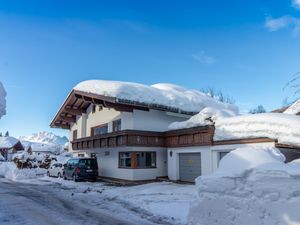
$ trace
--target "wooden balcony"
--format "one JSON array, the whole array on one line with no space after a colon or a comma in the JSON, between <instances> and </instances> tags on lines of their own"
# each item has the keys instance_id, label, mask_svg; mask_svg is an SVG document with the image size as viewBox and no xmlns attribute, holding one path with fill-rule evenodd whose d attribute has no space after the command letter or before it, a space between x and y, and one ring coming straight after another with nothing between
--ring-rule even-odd
<instances>
[{"instance_id":1,"label":"wooden balcony","mask_svg":"<svg viewBox=\"0 0 300 225\"><path fill-rule=\"evenodd\" d=\"M120 131L89 137L77 139L71 142L73 150L83 150L97 148L103 148L122 147L129 146L152 147L170 147L175 148L175 147L198 146L205 146L213 144L213 134L214 130L212 126L205 126L203 127L199 127L179 130L164 132L157 132L134 130L126 130Z\"/></svg>"},{"instance_id":2,"label":"wooden balcony","mask_svg":"<svg viewBox=\"0 0 300 225\"><path fill-rule=\"evenodd\" d=\"M101 135L97 135L90 137L82 138L72 141L72 146L73 150L77 150L97 148L106 148L117 147L130 146L153 147L164 147L165 145L164 133L160 132L153 132L133 130L122 130L124 131L119 131L105 134Z\"/></svg>"}]
</instances>

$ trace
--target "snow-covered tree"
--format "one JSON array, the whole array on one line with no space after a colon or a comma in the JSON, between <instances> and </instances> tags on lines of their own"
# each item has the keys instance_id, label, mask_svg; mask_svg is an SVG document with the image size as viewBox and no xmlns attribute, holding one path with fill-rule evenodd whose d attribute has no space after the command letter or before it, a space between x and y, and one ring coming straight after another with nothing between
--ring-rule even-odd
<instances>
[{"instance_id":1,"label":"snow-covered tree","mask_svg":"<svg viewBox=\"0 0 300 225\"><path fill-rule=\"evenodd\" d=\"M7 131L6 130L5 137L9 137L9 132Z\"/></svg>"},{"instance_id":2,"label":"snow-covered tree","mask_svg":"<svg viewBox=\"0 0 300 225\"><path fill-rule=\"evenodd\" d=\"M249 113L253 114L264 113L267 111L265 109L262 105L258 105L258 106L254 108L249 110Z\"/></svg>"},{"instance_id":3,"label":"snow-covered tree","mask_svg":"<svg viewBox=\"0 0 300 225\"><path fill-rule=\"evenodd\" d=\"M6 114L6 92L1 82L0 83L0 118L4 115Z\"/></svg>"}]
</instances>

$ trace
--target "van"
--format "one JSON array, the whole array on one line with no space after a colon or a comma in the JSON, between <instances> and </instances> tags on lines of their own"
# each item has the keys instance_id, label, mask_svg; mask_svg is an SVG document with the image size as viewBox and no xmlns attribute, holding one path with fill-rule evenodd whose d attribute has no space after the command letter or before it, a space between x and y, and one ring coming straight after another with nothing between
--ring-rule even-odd
<instances>
[{"instance_id":1,"label":"van","mask_svg":"<svg viewBox=\"0 0 300 225\"><path fill-rule=\"evenodd\" d=\"M91 180L95 182L98 176L98 168L97 159L95 158L73 158L68 160L66 164L64 164L64 174L63 176L65 180L69 179L74 181L75 182L82 180Z\"/></svg>"}]
</instances>

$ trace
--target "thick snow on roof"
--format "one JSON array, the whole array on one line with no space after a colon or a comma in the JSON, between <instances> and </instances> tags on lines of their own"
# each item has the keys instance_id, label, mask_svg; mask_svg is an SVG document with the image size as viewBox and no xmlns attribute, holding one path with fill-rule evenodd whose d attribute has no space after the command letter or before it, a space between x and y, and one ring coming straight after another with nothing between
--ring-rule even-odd
<instances>
[{"instance_id":1,"label":"thick snow on roof","mask_svg":"<svg viewBox=\"0 0 300 225\"><path fill-rule=\"evenodd\" d=\"M0 137L0 148L11 148L15 146L19 141L19 140L13 137Z\"/></svg>"},{"instance_id":2,"label":"thick snow on roof","mask_svg":"<svg viewBox=\"0 0 300 225\"><path fill-rule=\"evenodd\" d=\"M279 143L295 145L300 145L300 117L295 115L284 114L276 113L263 113L257 114L243 115L239 116L220 119L216 120L215 125L216 126L214 140L220 140L237 139L248 138L267 137L273 139L277 139Z\"/></svg>"},{"instance_id":3,"label":"thick snow on roof","mask_svg":"<svg viewBox=\"0 0 300 225\"><path fill-rule=\"evenodd\" d=\"M191 112L199 112L204 108L209 106L214 108L230 110L236 112L238 111L237 107L230 104L223 103L213 98L208 95L196 90L187 89L173 84L167 84L161 83L150 86L136 83L116 81L94 80L90 80L79 83L75 88L74 86L74 90L95 94L111 97L114 97L118 99L125 100L135 101L141 103L162 105L168 107L177 108L184 111Z\"/></svg>"},{"instance_id":4,"label":"thick snow on roof","mask_svg":"<svg viewBox=\"0 0 300 225\"><path fill-rule=\"evenodd\" d=\"M289 114L293 114L295 115L299 113L300 111L300 99L299 99L295 102L289 107L284 111L284 113Z\"/></svg>"},{"instance_id":5,"label":"thick snow on roof","mask_svg":"<svg viewBox=\"0 0 300 225\"><path fill-rule=\"evenodd\" d=\"M210 124L215 124L215 129L214 140L226 140L239 139L254 138L265 137L278 140L282 144L300 145L300 116L278 113L271 113L251 114L235 116L231 116L221 111L213 111L215 110L210 108L203 110L198 114L183 122L172 123L169 127L169 129L179 129L191 127L202 126Z\"/></svg>"},{"instance_id":6,"label":"thick snow on roof","mask_svg":"<svg viewBox=\"0 0 300 225\"><path fill-rule=\"evenodd\" d=\"M6 92L1 82L0 83L0 118L4 115L6 114L6 101L5 96L6 98Z\"/></svg>"}]
</instances>

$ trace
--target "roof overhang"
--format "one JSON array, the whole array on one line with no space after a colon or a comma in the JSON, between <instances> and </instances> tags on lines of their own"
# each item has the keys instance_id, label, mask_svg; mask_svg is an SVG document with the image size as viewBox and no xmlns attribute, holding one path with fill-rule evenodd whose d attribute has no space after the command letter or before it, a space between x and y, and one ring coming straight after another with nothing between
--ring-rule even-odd
<instances>
[{"instance_id":1,"label":"roof overhang","mask_svg":"<svg viewBox=\"0 0 300 225\"><path fill-rule=\"evenodd\" d=\"M102 107L113 108L118 111L133 112L134 109L139 110L148 111L152 109L183 114L188 115L193 115L197 112L188 112L180 111L179 109L155 104L149 104L122 99L89 93L84 92L75 90L72 90L55 116L50 125L52 128L56 128L69 129L72 123L76 122L76 116L79 115L79 116L86 112L90 104L101 105Z\"/></svg>"}]
</instances>

